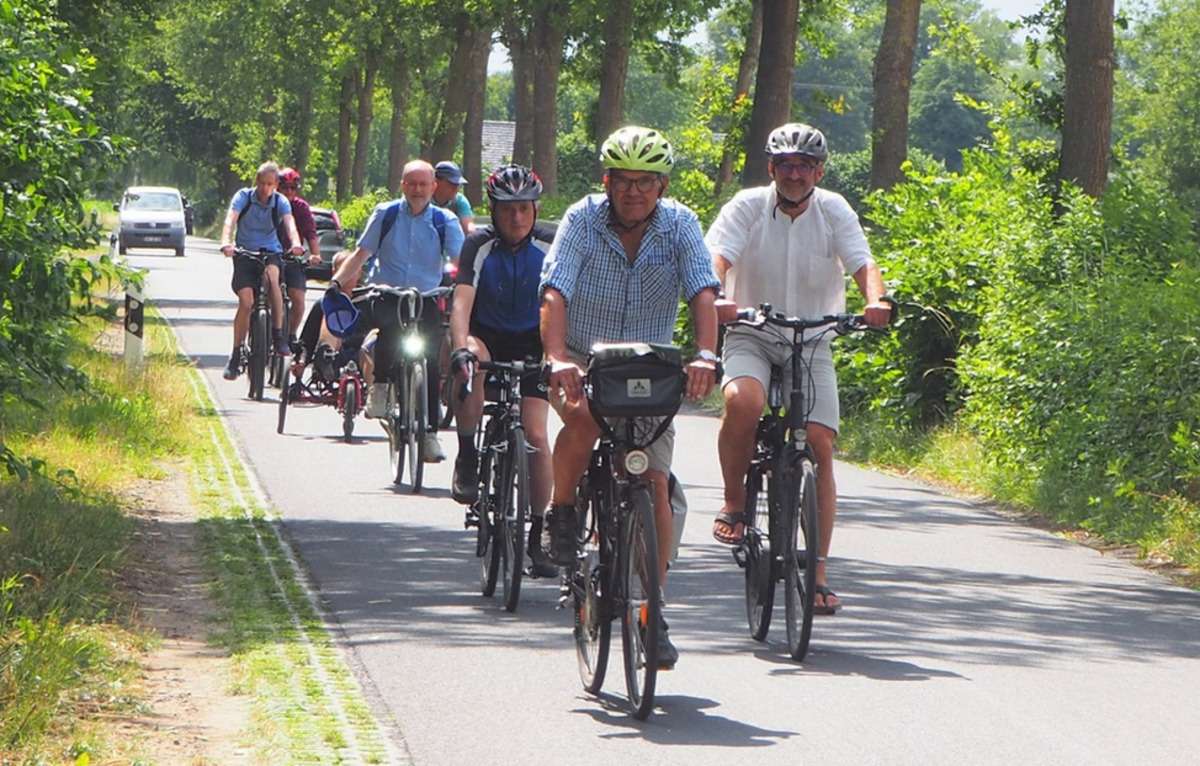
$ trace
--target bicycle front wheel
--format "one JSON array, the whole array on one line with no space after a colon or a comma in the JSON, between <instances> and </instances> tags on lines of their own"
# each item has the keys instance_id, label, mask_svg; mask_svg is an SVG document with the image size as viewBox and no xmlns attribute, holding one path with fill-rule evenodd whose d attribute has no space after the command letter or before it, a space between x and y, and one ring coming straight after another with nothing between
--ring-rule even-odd
<instances>
[{"instance_id":1,"label":"bicycle front wheel","mask_svg":"<svg viewBox=\"0 0 1200 766\"><path fill-rule=\"evenodd\" d=\"M408 465L412 493L419 493L422 487L425 453L424 443L428 420L428 410L424 362L418 360L409 364L406 411L407 415Z\"/></svg>"},{"instance_id":2,"label":"bicycle front wheel","mask_svg":"<svg viewBox=\"0 0 1200 766\"><path fill-rule=\"evenodd\" d=\"M634 717L644 721L653 709L658 662L658 643L661 620L658 550L654 511L650 492L647 487L635 487L631 492L631 506L624 522L618 556L620 598L624 605L622 616L622 644L627 693Z\"/></svg>"},{"instance_id":3,"label":"bicycle front wheel","mask_svg":"<svg viewBox=\"0 0 1200 766\"><path fill-rule=\"evenodd\" d=\"M397 485L402 483L406 464L405 457L407 442L405 427L407 421L406 406L406 398L403 385L403 376L397 375L389 387L387 407L387 413L382 421L383 427L388 436L390 466L393 483Z\"/></svg>"},{"instance_id":4,"label":"bicycle front wheel","mask_svg":"<svg viewBox=\"0 0 1200 766\"><path fill-rule=\"evenodd\" d=\"M602 556L600 538L600 534L587 536L581 546L582 554L569 574L574 601L574 634L580 679L585 690L592 694L599 694L605 679L611 641L612 613L611 564L602 564L602 559L610 555L608 551ZM577 496L590 502L587 508L579 507L581 529L588 529L587 516L598 513L598 498L583 491ZM582 489L586 479L580 483Z\"/></svg>"},{"instance_id":5,"label":"bicycle front wheel","mask_svg":"<svg viewBox=\"0 0 1200 766\"><path fill-rule=\"evenodd\" d=\"M502 461L500 506L501 510L498 541L501 545L504 595L504 608L510 612L514 612L519 601L524 564L525 524L529 514L528 461L525 436L522 428L514 428L509 436L506 453Z\"/></svg>"},{"instance_id":6,"label":"bicycle front wheel","mask_svg":"<svg viewBox=\"0 0 1200 766\"><path fill-rule=\"evenodd\" d=\"M257 401L262 401L264 390L264 379L267 361L269 330L269 317L265 311L258 311L252 317L250 332L250 353L248 377L249 381L249 397Z\"/></svg>"},{"instance_id":7,"label":"bicycle front wheel","mask_svg":"<svg viewBox=\"0 0 1200 766\"><path fill-rule=\"evenodd\" d=\"M787 538L784 559L786 596L785 603L788 649L793 660L802 661L807 652L812 628L819 536L816 479L812 464L808 459L803 457L794 463L785 482L785 502Z\"/></svg>"},{"instance_id":8,"label":"bicycle front wheel","mask_svg":"<svg viewBox=\"0 0 1200 766\"><path fill-rule=\"evenodd\" d=\"M359 405L361 393L355 380L347 378L344 383L344 389L342 399L343 438L346 443L351 443L354 429L354 421Z\"/></svg>"},{"instance_id":9,"label":"bicycle front wheel","mask_svg":"<svg viewBox=\"0 0 1200 766\"><path fill-rule=\"evenodd\" d=\"M288 404L290 397L290 364L285 366L282 374L279 400L277 426L277 433L282 434L284 430Z\"/></svg>"},{"instance_id":10,"label":"bicycle front wheel","mask_svg":"<svg viewBox=\"0 0 1200 766\"><path fill-rule=\"evenodd\" d=\"M770 482L774 480L768 477L760 466L752 465L747 475L745 509L745 535L742 545L745 551L745 593L746 613L751 637L757 641L763 641L767 635L772 617L775 589L775 578L772 572L772 559L773 555L770 536L764 534L759 525L768 522L771 501Z\"/></svg>"},{"instance_id":11,"label":"bicycle front wheel","mask_svg":"<svg viewBox=\"0 0 1200 766\"><path fill-rule=\"evenodd\" d=\"M480 466L479 470L480 492L478 503L478 523L476 549L476 554L480 559L480 581L482 596L489 597L494 595L499 574L500 556L498 538L492 514L497 501L493 485L493 453L490 440L485 439L480 455Z\"/></svg>"}]
</instances>

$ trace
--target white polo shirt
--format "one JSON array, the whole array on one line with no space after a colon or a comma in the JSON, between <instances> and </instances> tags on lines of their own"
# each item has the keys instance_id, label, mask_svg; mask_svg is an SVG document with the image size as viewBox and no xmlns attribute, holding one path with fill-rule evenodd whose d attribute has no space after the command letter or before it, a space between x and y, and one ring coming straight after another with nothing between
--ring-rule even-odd
<instances>
[{"instance_id":1,"label":"white polo shirt","mask_svg":"<svg viewBox=\"0 0 1200 766\"><path fill-rule=\"evenodd\" d=\"M733 267L727 272L726 283L729 297L745 309L766 302L789 316L812 318L845 311L845 275L854 273L872 261L868 242L856 213L840 194L816 187L804 213L794 220L776 207L776 188L772 185L742 190L724 205L706 235L705 243L712 254L724 257Z\"/></svg>"}]
</instances>

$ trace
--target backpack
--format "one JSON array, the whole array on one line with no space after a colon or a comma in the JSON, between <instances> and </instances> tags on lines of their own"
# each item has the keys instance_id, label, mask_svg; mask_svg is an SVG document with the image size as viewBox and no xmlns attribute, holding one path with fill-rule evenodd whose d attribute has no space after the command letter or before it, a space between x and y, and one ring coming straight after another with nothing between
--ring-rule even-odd
<instances>
[{"instance_id":1,"label":"backpack","mask_svg":"<svg viewBox=\"0 0 1200 766\"><path fill-rule=\"evenodd\" d=\"M279 204L279 199L282 195L277 192L273 192L272 195L271 215L274 228L277 232L280 226ZM237 222L240 225L241 218L253 203L253 198L255 191L253 188L247 187L249 194L246 205L238 211Z\"/></svg>"},{"instance_id":2,"label":"backpack","mask_svg":"<svg viewBox=\"0 0 1200 766\"><path fill-rule=\"evenodd\" d=\"M382 220L380 237L378 242L380 247L396 221L400 208L401 201L395 201L386 208ZM445 229L447 221L447 216L440 208L431 203L431 207L434 226L439 238L441 250L445 250Z\"/></svg>"}]
</instances>

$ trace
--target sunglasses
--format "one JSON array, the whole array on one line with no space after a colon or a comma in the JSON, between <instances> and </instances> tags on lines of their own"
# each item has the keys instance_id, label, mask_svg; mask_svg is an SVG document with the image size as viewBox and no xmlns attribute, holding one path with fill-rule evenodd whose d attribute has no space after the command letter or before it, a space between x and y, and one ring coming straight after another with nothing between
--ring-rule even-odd
<instances>
[{"instance_id":1,"label":"sunglasses","mask_svg":"<svg viewBox=\"0 0 1200 766\"><path fill-rule=\"evenodd\" d=\"M641 193L648 193L656 189L660 181L658 175L643 176L632 178L621 175L616 175L610 174L609 179L609 183L613 191L620 193L626 192L635 186Z\"/></svg>"},{"instance_id":2,"label":"sunglasses","mask_svg":"<svg viewBox=\"0 0 1200 766\"><path fill-rule=\"evenodd\" d=\"M294 184L281 184L277 187L282 190L294 190L298 188L298 186Z\"/></svg>"}]
</instances>

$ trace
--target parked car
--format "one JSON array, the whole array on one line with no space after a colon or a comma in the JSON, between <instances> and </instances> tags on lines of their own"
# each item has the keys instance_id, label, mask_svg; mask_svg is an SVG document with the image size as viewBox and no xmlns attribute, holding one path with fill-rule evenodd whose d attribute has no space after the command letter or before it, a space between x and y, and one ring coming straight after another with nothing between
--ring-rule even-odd
<instances>
[{"instance_id":1,"label":"parked car","mask_svg":"<svg viewBox=\"0 0 1200 766\"><path fill-rule=\"evenodd\" d=\"M311 211L315 221L320 248L321 264L306 267L306 274L309 279L327 280L332 277L332 264L334 255L344 247L347 236L347 231L343 229L336 211L324 208L312 207Z\"/></svg>"},{"instance_id":2,"label":"parked car","mask_svg":"<svg viewBox=\"0 0 1200 766\"><path fill-rule=\"evenodd\" d=\"M126 254L129 248L162 248L173 249L177 257L184 256L187 224L184 204L179 189L168 187L137 186L127 188L120 203L113 206L119 214L117 241L120 254Z\"/></svg>"}]
</instances>

